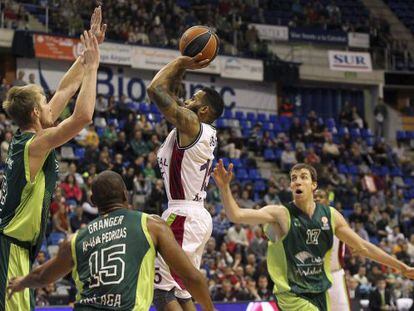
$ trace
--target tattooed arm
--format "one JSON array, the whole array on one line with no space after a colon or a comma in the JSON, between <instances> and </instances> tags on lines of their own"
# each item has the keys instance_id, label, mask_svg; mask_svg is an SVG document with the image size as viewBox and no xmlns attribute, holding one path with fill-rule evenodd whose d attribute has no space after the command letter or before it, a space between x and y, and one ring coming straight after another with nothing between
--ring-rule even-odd
<instances>
[{"instance_id":1,"label":"tattooed arm","mask_svg":"<svg viewBox=\"0 0 414 311\"><path fill-rule=\"evenodd\" d=\"M158 108L168 121L174 125L182 133L194 138L198 135L200 127L200 123L196 114L192 111L180 105L175 92L182 81L184 73L188 69L199 69L208 65L209 60L198 61L199 55L193 58L183 56L179 57L162 68L153 79L147 90L150 99L156 104Z\"/></svg>"}]
</instances>

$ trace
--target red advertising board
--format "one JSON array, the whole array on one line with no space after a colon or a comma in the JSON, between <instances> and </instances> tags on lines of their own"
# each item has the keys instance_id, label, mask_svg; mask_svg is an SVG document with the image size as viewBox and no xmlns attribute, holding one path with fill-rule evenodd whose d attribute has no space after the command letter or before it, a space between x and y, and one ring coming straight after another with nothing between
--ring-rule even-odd
<instances>
[{"instance_id":1,"label":"red advertising board","mask_svg":"<svg viewBox=\"0 0 414 311\"><path fill-rule=\"evenodd\" d=\"M82 45L79 39L68 38L48 35L38 34L34 34L34 42L35 56L41 58L45 58L61 60L67 60L71 61L75 60L81 51Z\"/></svg>"}]
</instances>

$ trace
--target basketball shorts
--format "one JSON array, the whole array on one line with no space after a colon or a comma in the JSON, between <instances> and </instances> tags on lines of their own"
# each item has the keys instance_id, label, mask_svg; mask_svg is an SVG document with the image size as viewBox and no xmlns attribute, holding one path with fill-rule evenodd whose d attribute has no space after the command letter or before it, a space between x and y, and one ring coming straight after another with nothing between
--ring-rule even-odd
<instances>
[{"instance_id":1,"label":"basketball shorts","mask_svg":"<svg viewBox=\"0 0 414 311\"><path fill-rule=\"evenodd\" d=\"M331 311L350 311L350 305L347 287L345 277L345 273L343 269L336 271L332 272L333 282L332 286L329 290L329 294L331 299Z\"/></svg>"},{"instance_id":2,"label":"basketball shorts","mask_svg":"<svg viewBox=\"0 0 414 311\"><path fill-rule=\"evenodd\" d=\"M14 243L12 239L0 234L0 310L11 311L19 310L20 311L25 311L34 310L35 303L34 302L34 291L30 289L26 289L23 291L16 293L9 300L7 296L7 290L8 281L13 277L24 276L30 273L31 267L30 255L29 250Z\"/></svg>"},{"instance_id":3,"label":"basketball shorts","mask_svg":"<svg viewBox=\"0 0 414 311\"><path fill-rule=\"evenodd\" d=\"M289 292L278 294L277 293L276 297L278 308L282 311L300 311L304 310L309 311L330 311L330 301L328 292L325 292L317 294L296 294Z\"/></svg>"},{"instance_id":4,"label":"basketball shorts","mask_svg":"<svg viewBox=\"0 0 414 311\"><path fill-rule=\"evenodd\" d=\"M162 219L165 220L170 227L178 243L182 248L194 266L199 270L201 261L204 248L212 233L212 219L210 214L204 207L203 203L187 201L175 201L169 203L168 208L162 215ZM183 282L176 274L171 271L159 253L155 262L155 289L169 292L173 289L176 297L180 299L187 299L192 296L186 291Z\"/></svg>"}]
</instances>

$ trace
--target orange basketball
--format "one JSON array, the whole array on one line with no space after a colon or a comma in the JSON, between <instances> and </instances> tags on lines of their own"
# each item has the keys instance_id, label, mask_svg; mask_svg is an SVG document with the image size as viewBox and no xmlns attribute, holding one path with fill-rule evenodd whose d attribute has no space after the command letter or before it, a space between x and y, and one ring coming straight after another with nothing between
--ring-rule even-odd
<instances>
[{"instance_id":1,"label":"orange basketball","mask_svg":"<svg viewBox=\"0 0 414 311\"><path fill-rule=\"evenodd\" d=\"M179 48L182 55L186 56L193 57L202 52L202 59L210 59L211 62L216 56L218 52L219 46L219 39L217 35L209 28L205 26L194 26L186 30L182 36L179 43Z\"/></svg>"}]
</instances>

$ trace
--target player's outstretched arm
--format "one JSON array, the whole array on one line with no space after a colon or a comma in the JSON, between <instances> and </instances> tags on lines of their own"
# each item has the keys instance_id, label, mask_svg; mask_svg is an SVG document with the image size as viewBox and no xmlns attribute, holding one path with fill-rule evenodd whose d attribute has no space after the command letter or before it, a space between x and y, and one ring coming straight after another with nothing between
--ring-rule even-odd
<instances>
[{"instance_id":1,"label":"player's outstretched arm","mask_svg":"<svg viewBox=\"0 0 414 311\"><path fill-rule=\"evenodd\" d=\"M177 85L180 85L184 74L187 69L197 69L202 68L208 65L209 60L198 61L200 54L195 57L180 56L162 68L153 79L147 89L148 95L168 121L178 128L179 131L195 137L198 135L200 128L200 122L196 114L192 111L180 105L177 100L175 92Z\"/></svg>"},{"instance_id":2,"label":"player's outstretched arm","mask_svg":"<svg viewBox=\"0 0 414 311\"><path fill-rule=\"evenodd\" d=\"M85 73L83 79L82 85L73 114L58 125L44 130L37 135L30 146L30 157L42 156L50 150L59 146L65 143L77 135L87 124L91 123L95 106L96 94L97 68L98 70L100 56L98 43L96 37L92 34L85 31L81 38L82 42L85 47L84 55L85 65Z\"/></svg>"},{"instance_id":3,"label":"player's outstretched arm","mask_svg":"<svg viewBox=\"0 0 414 311\"><path fill-rule=\"evenodd\" d=\"M176 241L171 230L163 220L157 216L150 216L148 220L147 225L155 246L167 264L183 281L186 288L195 299L202 306L204 310L214 310L213 304L209 295L209 291L207 285L207 281L203 275L194 267L184 252L180 247Z\"/></svg>"},{"instance_id":4,"label":"player's outstretched arm","mask_svg":"<svg viewBox=\"0 0 414 311\"><path fill-rule=\"evenodd\" d=\"M404 263L391 256L373 244L363 239L352 230L344 218L339 212L335 210L335 216L334 214L335 224L335 235L343 242L352 248L354 253L368 258L377 262L393 268L400 271L404 275L409 278L414 279L414 269L408 266Z\"/></svg>"},{"instance_id":5,"label":"player's outstretched arm","mask_svg":"<svg viewBox=\"0 0 414 311\"><path fill-rule=\"evenodd\" d=\"M228 170L225 169L222 161L220 159L213 172L213 177L216 184L219 189L222 201L226 214L230 221L235 223L250 224L256 225L257 224L262 224L273 223L285 215L284 207L276 205L268 205L258 210L248 209L241 209L235 201L230 188L230 183L233 177L233 164L229 164Z\"/></svg>"},{"instance_id":6,"label":"player's outstretched arm","mask_svg":"<svg viewBox=\"0 0 414 311\"><path fill-rule=\"evenodd\" d=\"M16 292L22 291L26 288L33 288L44 287L51 283L55 282L69 273L70 273L74 265L72 258L70 238L61 243L57 256L43 264L37 267L29 274L27 276L17 277L10 279L7 288L9 298Z\"/></svg>"},{"instance_id":7,"label":"player's outstretched arm","mask_svg":"<svg viewBox=\"0 0 414 311\"><path fill-rule=\"evenodd\" d=\"M79 56L61 80L55 93L49 103L51 108L53 121L56 121L59 117L67 104L77 91L82 82L85 71L84 60L83 55ZM99 7L95 8L94 12L91 17L90 26L90 31L96 36L98 43L102 43L104 41L106 29L107 28L106 24L102 24L102 13L100 5Z\"/></svg>"}]
</instances>

